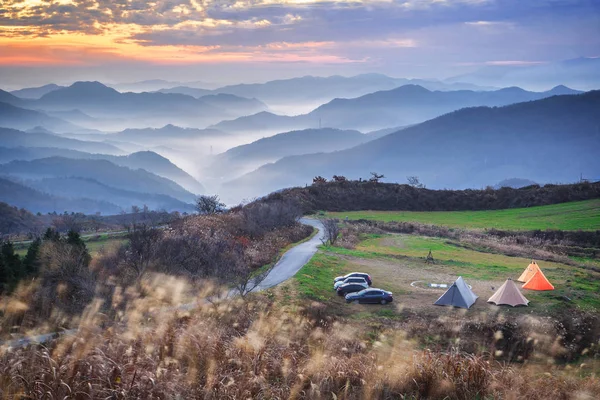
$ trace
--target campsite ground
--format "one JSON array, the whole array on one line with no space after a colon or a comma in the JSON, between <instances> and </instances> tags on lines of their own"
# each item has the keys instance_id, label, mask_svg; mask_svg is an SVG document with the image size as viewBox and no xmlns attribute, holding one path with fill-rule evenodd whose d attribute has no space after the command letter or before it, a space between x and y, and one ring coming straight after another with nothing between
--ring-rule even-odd
<instances>
[{"instance_id":1,"label":"campsite ground","mask_svg":"<svg viewBox=\"0 0 600 400\"><path fill-rule=\"evenodd\" d=\"M330 218L349 219L354 220L361 219L387 222L394 221L406 221L453 227L481 229L527 230L544 229L577 230L600 230L600 198L586 201L573 202L536 207L484 211L419 212L401 211L361 211L324 213L323 216Z\"/></svg>"},{"instance_id":2,"label":"campsite ground","mask_svg":"<svg viewBox=\"0 0 600 400\"><path fill-rule=\"evenodd\" d=\"M507 278L517 279L529 263L528 259L484 252L463 247L458 243L446 239L406 235L388 234L382 235L364 234L361 241L351 249L324 245L311 261L296 275L295 282L300 296L310 298L325 303L330 311L336 315L354 318L399 318L407 311L433 316L447 315L454 313L476 315L480 313L503 313L511 315L548 315L574 308L596 311L600 309L600 273L589 269L553 262L538 262L549 280L555 285L556 290L544 292L521 290L531 302L529 307L499 307L485 302ZM394 304L383 306L361 305L347 305L342 297L337 296L332 287L332 278L353 271L363 271L372 275L373 286L392 291L394 295ZM429 283L452 283L458 276L462 276L480 298L468 312L432 305L445 290L428 288ZM435 260L434 264L426 264L426 257L430 249Z\"/></svg>"}]
</instances>

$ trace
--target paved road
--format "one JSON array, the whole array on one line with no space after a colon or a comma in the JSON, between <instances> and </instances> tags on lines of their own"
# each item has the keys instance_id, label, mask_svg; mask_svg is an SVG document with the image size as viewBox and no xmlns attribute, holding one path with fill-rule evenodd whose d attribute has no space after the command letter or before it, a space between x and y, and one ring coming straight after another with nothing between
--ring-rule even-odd
<instances>
[{"instance_id":1,"label":"paved road","mask_svg":"<svg viewBox=\"0 0 600 400\"><path fill-rule=\"evenodd\" d=\"M300 222L314 227L318 232L311 239L296 246L287 251L276 264L264 280L253 290L254 292L264 290L277 285L291 278L309 261L316 252L324 237L324 228L321 222L318 220L303 218ZM43 343L51 340L61 335L72 335L76 333L78 329L72 329L61 332L57 332L22 338L4 342L0 342L0 346L4 346L12 348L17 348L24 347L33 343ZM189 310L197 306L196 302L175 307L179 309Z\"/></svg>"},{"instance_id":2,"label":"paved road","mask_svg":"<svg viewBox=\"0 0 600 400\"><path fill-rule=\"evenodd\" d=\"M287 280L295 275L312 257L316 252L318 246L322 244L322 240L324 237L324 228L322 224L319 220L303 218L301 222L307 225L311 225L318 230L317 234L307 241L292 248L285 253L265 278L253 291L258 291L270 288L279 284Z\"/></svg>"}]
</instances>

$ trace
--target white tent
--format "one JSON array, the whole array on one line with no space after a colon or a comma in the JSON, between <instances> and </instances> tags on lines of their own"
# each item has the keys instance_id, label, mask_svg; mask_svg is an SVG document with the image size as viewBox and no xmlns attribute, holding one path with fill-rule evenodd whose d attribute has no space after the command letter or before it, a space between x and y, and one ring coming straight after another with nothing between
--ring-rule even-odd
<instances>
[{"instance_id":1,"label":"white tent","mask_svg":"<svg viewBox=\"0 0 600 400\"><path fill-rule=\"evenodd\" d=\"M434 304L446 306L447 305L469 309L475 302L478 297L472 291L464 281L462 277L459 277L450 287Z\"/></svg>"},{"instance_id":2,"label":"white tent","mask_svg":"<svg viewBox=\"0 0 600 400\"><path fill-rule=\"evenodd\" d=\"M524 305L527 306L529 302L521 293L513 281L509 278L490 298L488 301L497 305L509 305L513 307L520 305Z\"/></svg>"}]
</instances>

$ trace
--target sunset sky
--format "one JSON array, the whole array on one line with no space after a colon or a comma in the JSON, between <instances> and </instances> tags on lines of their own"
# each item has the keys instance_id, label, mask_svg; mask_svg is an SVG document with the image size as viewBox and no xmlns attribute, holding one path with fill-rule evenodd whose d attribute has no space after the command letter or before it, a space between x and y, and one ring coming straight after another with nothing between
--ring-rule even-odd
<instances>
[{"instance_id":1,"label":"sunset sky","mask_svg":"<svg viewBox=\"0 0 600 400\"><path fill-rule=\"evenodd\" d=\"M204 80L222 83L260 80L310 74L322 75L379 72L401 77L446 77L487 65L525 65L550 62L583 56L600 56L600 0L375 0L369 1L277 0L222 1L202 0L1 0L0 5L0 84L18 86L96 78L114 82L158 78L173 80Z\"/></svg>"}]
</instances>

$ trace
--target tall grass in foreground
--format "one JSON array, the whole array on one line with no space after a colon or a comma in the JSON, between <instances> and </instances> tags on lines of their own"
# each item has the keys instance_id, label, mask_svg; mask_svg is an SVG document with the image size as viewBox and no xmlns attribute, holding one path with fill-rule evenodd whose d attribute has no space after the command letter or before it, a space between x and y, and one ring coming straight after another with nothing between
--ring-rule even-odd
<instances>
[{"instance_id":1,"label":"tall grass in foreground","mask_svg":"<svg viewBox=\"0 0 600 400\"><path fill-rule=\"evenodd\" d=\"M0 398L70 399L167 399L208 398L221 399L258 398L357 399L361 398L456 399L526 398L531 399L592 399L600 397L600 381L592 374L583 377L579 369L569 370L551 366L565 350L559 339L535 332L544 321L531 321L528 334L538 356L548 362L540 374L539 364L504 364L490 346L469 354L462 351L461 340L468 341L468 336L454 340L455 345L442 351L431 351L419 347L414 333L435 334L435 324L412 326L413 332L382 327L375 332L368 326L352 324L331 317L321 303L282 306L276 296L256 295L248 300L219 298L219 290L207 284L192 288L188 281L163 275L152 275L135 286L116 290L108 305L93 300L80 318L79 332L47 345L16 349L3 349L0 359ZM461 321L438 321L438 325L453 331ZM177 305L196 301L197 305L186 312ZM494 341L506 340L503 334L495 332ZM587 355L595 353L598 348L586 348ZM479 329L486 329L486 320L481 319Z\"/></svg>"}]
</instances>

